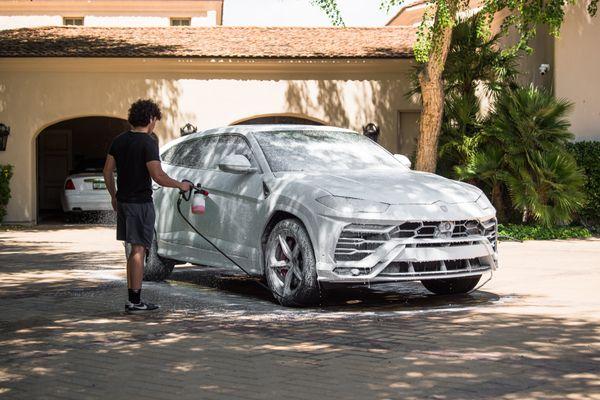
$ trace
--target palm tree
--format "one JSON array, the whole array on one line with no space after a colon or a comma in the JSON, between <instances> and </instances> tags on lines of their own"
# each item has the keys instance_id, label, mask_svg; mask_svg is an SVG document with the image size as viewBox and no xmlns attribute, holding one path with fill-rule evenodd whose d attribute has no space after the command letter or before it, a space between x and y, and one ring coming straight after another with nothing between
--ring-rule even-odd
<instances>
[{"instance_id":1,"label":"palm tree","mask_svg":"<svg viewBox=\"0 0 600 400\"><path fill-rule=\"evenodd\" d=\"M505 153L500 147L490 146L484 151L471 151L468 161L464 166L458 164L455 168L455 173L458 178L472 182L483 188L485 192L489 193L493 204L497 211L497 218L503 222L505 218L505 188L504 183L506 179L506 173L503 168L505 160L504 159ZM479 134L476 138L480 138Z\"/></svg>"},{"instance_id":2,"label":"palm tree","mask_svg":"<svg viewBox=\"0 0 600 400\"><path fill-rule=\"evenodd\" d=\"M584 182L584 175L578 168L574 159L566 149L566 145L573 137L569 130L570 124L566 116L573 106L568 101L554 98L550 93L531 86L525 88L507 89L501 92L478 140L478 148L469 159L467 166L456 169L458 175L465 179L475 179L491 189L493 202L497 209L503 209L504 194L509 194L513 209L521 212L523 222L536 221L546 225L568 223L572 214L582 206L584 199L582 189Z\"/></svg>"},{"instance_id":3,"label":"palm tree","mask_svg":"<svg viewBox=\"0 0 600 400\"><path fill-rule=\"evenodd\" d=\"M478 87L482 86L492 95L499 93L506 86L514 85L514 79L518 74L517 65L518 55L501 51L499 42L505 33L504 31L490 36L481 35L482 16L478 14L470 18L463 20L454 27L451 45L444 73L445 91L471 95L475 95Z\"/></svg>"},{"instance_id":4,"label":"palm tree","mask_svg":"<svg viewBox=\"0 0 600 400\"><path fill-rule=\"evenodd\" d=\"M514 207L523 210L522 222L528 222L531 218L547 226L555 224L565 224L570 222L572 215L583 205L585 198L582 189L585 180L584 176L579 170L573 157L565 151L537 152L532 154L535 170L529 170L523 163L517 167L516 172L506 174L505 181Z\"/></svg>"}]
</instances>

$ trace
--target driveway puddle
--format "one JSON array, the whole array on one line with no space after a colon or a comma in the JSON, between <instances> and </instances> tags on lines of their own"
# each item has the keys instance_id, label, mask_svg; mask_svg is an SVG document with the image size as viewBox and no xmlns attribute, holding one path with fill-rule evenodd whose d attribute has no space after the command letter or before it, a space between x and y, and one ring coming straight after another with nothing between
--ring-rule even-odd
<instances>
[{"instance_id":1,"label":"driveway puddle","mask_svg":"<svg viewBox=\"0 0 600 400\"><path fill-rule=\"evenodd\" d=\"M341 314L371 314L384 315L388 313L395 315L409 313L438 312L463 310L467 308L487 306L506 300L495 294L484 290L479 290L465 295L437 296L430 293L418 282L390 283L367 286L348 286L337 288L330 288L326 291L320 306L301 309L287 308L280 307L266 290L257 284L256 280L245 276L233 275L228 271L204 267L185 266L176 268L168 283L186 293L185 297L198 295L204 299L211 298L210 303L215 305L239 307L249 312L278 312L298 314L311 313L332 315ZM210 294L205 293L208 288Z\"/></svg>"}]
</instances>

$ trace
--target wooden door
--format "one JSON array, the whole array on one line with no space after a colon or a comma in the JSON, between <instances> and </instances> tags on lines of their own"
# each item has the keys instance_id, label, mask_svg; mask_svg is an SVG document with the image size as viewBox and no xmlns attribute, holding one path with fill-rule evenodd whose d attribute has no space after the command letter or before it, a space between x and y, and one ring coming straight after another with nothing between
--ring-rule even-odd
<instances>
[{"instance_id":1,"label":"wooden door","mask_svg":"<svg viewBox=\"0 0 600 400\"><path fill-rule=\"evenodd\" d=\"M57 210L61 209L61 205L60 198L65 180L72 166L71 153L71 138L72 134L71 130L59 129L53 129L42 132L38 138L38 210Z\"/></svg>"},{"instance_id":2,"label":"wooden door","mask_svg":"<svg viewBox=\"0 0 600 400\"><path fill-rule=\"evenodd\" d=\"M419 124L420 112L409 110L407 111L398 111L397 118L397 125L396 146L395 153L402 154L410 157L415 150L419 132Z\"/></svg>"}]
</instances>

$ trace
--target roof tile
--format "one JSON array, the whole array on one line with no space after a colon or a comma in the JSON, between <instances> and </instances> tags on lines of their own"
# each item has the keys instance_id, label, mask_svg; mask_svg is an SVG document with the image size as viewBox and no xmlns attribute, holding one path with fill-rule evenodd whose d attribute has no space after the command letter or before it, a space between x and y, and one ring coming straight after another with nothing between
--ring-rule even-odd
<instances>
[{"instance_id":1,"label":"roof tile","mask_svg":"<svg viewBox=\"0 0 600 400\"><path fill-rule=\"evenodd\" d=\"M148 28L138 28L54 27L30 28L0 31L0 57L190 57L213 58L404 58L411 57L416 32L414 28L404 27L360 28L323 28L279 27L218 27L193 28L188 27Z\"/></svg>"}]
</instances>

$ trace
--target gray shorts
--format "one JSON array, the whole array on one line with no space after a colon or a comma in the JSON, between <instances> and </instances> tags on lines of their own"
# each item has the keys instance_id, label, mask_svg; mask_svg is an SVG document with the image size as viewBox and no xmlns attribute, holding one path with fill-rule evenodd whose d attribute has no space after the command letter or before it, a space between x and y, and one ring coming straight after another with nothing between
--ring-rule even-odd
<instances>
[{"instance_id":1,"label":"gray shorts","mask_svg":"<svg viewBox=\"0 0 600 400\"><path fill-rule=\"evenodd\" d=\"M147 248L151 247L154 233L155 213L153 202L141 203L125 203L117 202L117 240L121 240L133 245L142 245Z\"/></svg>"}]
</instances>

